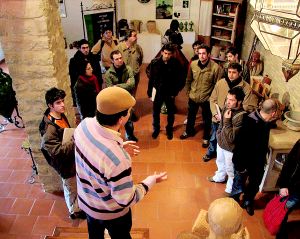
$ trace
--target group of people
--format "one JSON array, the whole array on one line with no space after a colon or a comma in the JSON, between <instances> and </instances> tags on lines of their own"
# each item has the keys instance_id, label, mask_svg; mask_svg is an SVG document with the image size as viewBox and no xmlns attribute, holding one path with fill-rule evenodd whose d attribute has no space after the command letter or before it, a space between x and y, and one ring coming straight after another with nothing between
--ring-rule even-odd
<instances>
[{"instance_id":1,"label":"group of people","mask_svg":"<svg viewBox=\"0 0 300 239\"><path fill-rule=\"evenodd\" d=\"M45 99L48 107L40 125L40 131L42 138L42 151L48 163L58 172L62 179L65 198L71 218L87 218L89 238L104 238L104 229L108 230L111 238L130 238L130 231L132 223L130 207L142 199L155 183L161 182L167 179L167 172L154 173L138 184L133 184L131 172L131 158L139 153L138 140L134 134L133 120L136 90L139 82L143 53L141 48L137 43L137 34L133 29L127 32L124 41L120 42L112 36L112 30L106 29L101 40L90 51L88 42L84 39L79 42L79 49L70 61L70 73L73 102L78 107L82 120L75 130L73 137L64 143L64 130L71 127L64 114L65 108L64 104L65 92L56 88L52 88L46 92ZM226 182L225 194L239 202L249 215L254 215L254 199L263 175L268 146L269 132L279 115L278 105L274 99L266 99L258 108L258 99L251 92L250 86L243 78L245 70L239 62L237 51L233 47L227 50L228 63L224 69L210 58L210 48L197 40L193 45L195 56L191 59L188 69L173 54L180 49L176 43L169 42L163 46L158 56L147 66L146 73L149 79L147 94L151 98L155 89L153 105L153 125L152 138L156 140L160 132L160 117L161 107L165 102L167 109L167 121L166 132L168 140L172 140L176 108L174 99L185 86L188 97L188 111L186 129L180 137L182 140L195 135L195 120L199 108L201 108L204 130L202 146L209 149L202 159L206 162L216 157L217 170L214 176L208 177L209 182L222 183ZM126 141L123 141L119 132L123 126L126 132ZM288 194L287 189L282 189L281 194ZM242 203L239 196L244 193Z\"/></svg>"}]
</instances>

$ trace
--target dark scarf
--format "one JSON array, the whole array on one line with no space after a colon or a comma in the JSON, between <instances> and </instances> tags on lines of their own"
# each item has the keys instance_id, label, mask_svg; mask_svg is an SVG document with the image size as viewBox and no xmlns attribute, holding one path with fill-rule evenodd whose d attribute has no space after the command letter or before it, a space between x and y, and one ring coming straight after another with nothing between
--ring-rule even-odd
<instances>
[{"instance_id":1,"label":"dark scarf","mask_svg":"<svg viewBox=\"0 0 300 239\"><path fill-rule=\"evenodd\" d=\"M84 75L86 76L84 76L80 75L79 78L81 81L87 84L94 85L97 95L99 93L101 89L99 85L97 77L95 75L89 76Z\"/></svg>"},{"instance_id":2,"label":"dark scarf","mask_svg":"<svg viewBox=\"0 0 300 239\"><path fill-rule=\"evenodd\" d=\"M126 66L125 67L125 62L121 67L117 68L113 65L116 72L117 77L119 82L123 81L122 80L123 72Z\"/></svg>"},{"instance_id":3,"label":"dark scarf","mask_svg":"<svg viewBox=\"0 0 300 239\"><path fill-rule=\"evenodd\" d=\"M202 64L200 60L198 61L198 65L202 71L205 67L206 68L210 61L210 60L209 58L205 64Z\"/></svg>"},{"instance_id":4,"label":"dark scarf","mask_svg":"<svg viewBox=\"0 0 300 239\"><path fill-rule=\"evenodd\" d=\"M226 74L225 79L228 85L229 89L231 89L236 86L242 81L242 77L240 75L236 80L232 81L230 80Z\"/></svg>"}]
</instances>

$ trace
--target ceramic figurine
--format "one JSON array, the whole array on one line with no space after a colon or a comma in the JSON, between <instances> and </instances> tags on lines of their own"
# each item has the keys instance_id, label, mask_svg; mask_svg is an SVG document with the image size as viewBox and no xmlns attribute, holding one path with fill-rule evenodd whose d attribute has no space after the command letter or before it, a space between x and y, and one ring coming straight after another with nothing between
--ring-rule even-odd
<instances>
[{"instance_id":1,"label":"ceramic figurine","mask_svg":"<svg viewBox=\"0 0 300 239\"><path fill-rule=\"evenodd\" d=\"M179 24L179 28L180 32L183 32L184 26L183 22L180 22Z\"/></svg>"},{"instance_id":2,"label":"ceramic figurine","mask_svg":"<svg viewBox=\"0 0 300 239\"><path fill-rule=\"evenodd\" d=\"M187 32L188 30L188 24L187 20L184 24L184 32Z\"/></svg>"},{"instance_id":3,"label":"ceramic figurine","mask_svg":"<svg viewBox=\"0 0 300 239\"><path fill-rule=\"evenodd\" d=\"M193 32L193 26L194 24L191 20L189 23L190 28L189 29L190 32Z\"/></svg>"}]
</instances>

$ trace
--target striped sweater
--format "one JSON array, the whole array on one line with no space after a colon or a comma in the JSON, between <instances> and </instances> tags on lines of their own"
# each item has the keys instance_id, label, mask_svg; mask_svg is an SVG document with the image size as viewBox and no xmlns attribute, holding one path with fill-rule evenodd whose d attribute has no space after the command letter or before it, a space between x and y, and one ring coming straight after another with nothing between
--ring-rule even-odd
<instances>
[{"instance_id":1,"label":"striped sweater","mask_svg":"<svg viewBox=\"0 0 300 239\"><path fill-rule=\"evenodd\" d=\"M109 220L121 217L127 213L130 207L142 199L146 193L145 187L141 184L134 185L131 174L131 159L129 155L123 148L123 141L118 135L99 125L95 117L84 119L76 129L74 134L75 140L75 155L77 178L78 202L80 208L93 218L103 220Z\"/></svg>"}]
</instances>

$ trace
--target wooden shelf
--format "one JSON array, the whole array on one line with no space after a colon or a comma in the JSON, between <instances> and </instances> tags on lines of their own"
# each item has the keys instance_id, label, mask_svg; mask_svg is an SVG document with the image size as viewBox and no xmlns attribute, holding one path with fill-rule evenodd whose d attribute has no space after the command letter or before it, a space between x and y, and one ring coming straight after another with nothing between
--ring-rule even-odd
<instances>
[{"instance_id":1,"label":"wooden shelf","mask_svg":"<svg viewBox=\"0 0 300 239\"><path fill-rule=\"evenodd\" d=\"M213 16L223 17L227 18L231 18L234 19L235 17L236 16L232 16L223 14L213 13Z\"/></svg>"},{"instance_id":2,"label":"wooden shelf","mask_svg":"<svg viewBox=\"0 0 300 239\"><path fill-rule=\"evenodd\" d=\"M214 39L222 41L230 42L231 44L231 40L229 39L225 39L220 37L212 36L210 37L213 39Z\"/></svg>"},{"instance_id":3,"label":"wooden shelf","mask_svg":"<svg viewBox=\"0 0 300 239\"><path fill-rule=\"evenodd\" d=\"M231 31L233 31L233 29L225 26L212 25L213 28L221 29Z\"/></svg>"},{"instance_id":4,"label":"wooden shelf","mask_svg":"<svg viewBox=\"0 0 300 239\"><path fill-rule=\"evenodd\" d=\"M233 3L241 4L243 0L216 0L214 1L220 2Z\"/></svg>"}]
</instances>

